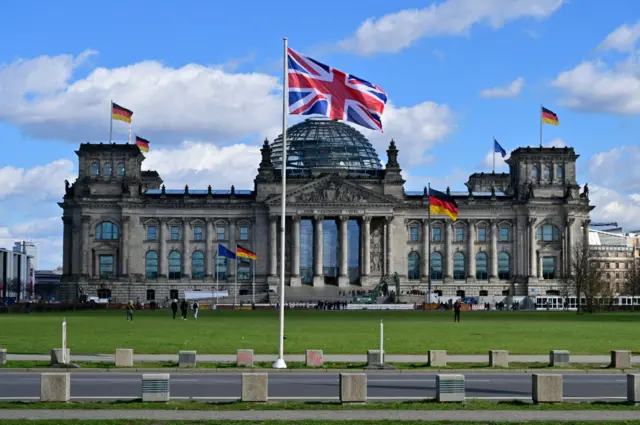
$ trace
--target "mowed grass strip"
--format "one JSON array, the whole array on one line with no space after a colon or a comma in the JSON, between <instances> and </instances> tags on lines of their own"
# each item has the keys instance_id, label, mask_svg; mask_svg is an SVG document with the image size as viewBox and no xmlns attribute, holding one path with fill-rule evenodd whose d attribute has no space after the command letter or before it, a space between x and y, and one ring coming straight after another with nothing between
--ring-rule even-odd
<instances>
[{"instance_id":1,"label":"mowed grass strip","mask_svg":"<svg viewBox=\"0 0 640 425\"><path fill-rule=\"evenodd\" d=\"M293 423L297 425L369 425L373 424L382 425L458 425L462 423L466 425L488 425L486 421L479 422L475 421L470 422L450 421L371 421L348 420L324 421L304 420L295 422L289 421L268 420L260 421L181 421L131 420L68 420L31 420L27 423L35 425L186 425L290 425ZM519 424L546 425L593 425L593 421L588 422L562 421L538 421L532 422L524 421ZM640 420L636 421L610 421L597 423L599 425L640 425ZM24 425L26 421L16 420L1 421L3 425ZM500 425L513 424L513 422L492 422L491 425Z\"/></svg>"},{"instance_id":2,"label":"mowed grass strip","mask_svg":"<svg viewBox=\"0 0 640 425\"><path fill-rule=\"evenodd\" d=\"M640 352L640 313L603 313L578 315L574 312L463 312L461 323L453 323L453 313L444 312L396 311L298 311L286 311L285 335L285 352L291 354L303 354L306 349L323 349L325 354L365 354L368 349L376 349L379 345L379 322L383 318L385 329L385 351L389 354L425 354L428 349L443 349L453 354L485 354L491 349L507 350L512 354L546 354L552 349L567 349L573 354L606 354L614 349ZM188 320L172 319L169 310L157 311L135 311L134 322L127 322L124 311L85 311L56 313L0 314L0 347L7 348L9 353L48 353L50 349L60 347L62 318L67 318L68 346L74 354L111 354L118 348L133 348L137 354L175 354L180 350L195 350L200 354L235 354L239 348L253 349L256 354L277 354L278 332L278 311L201 311L197 321L190 315Z\"/></svg>"}]
</instances>

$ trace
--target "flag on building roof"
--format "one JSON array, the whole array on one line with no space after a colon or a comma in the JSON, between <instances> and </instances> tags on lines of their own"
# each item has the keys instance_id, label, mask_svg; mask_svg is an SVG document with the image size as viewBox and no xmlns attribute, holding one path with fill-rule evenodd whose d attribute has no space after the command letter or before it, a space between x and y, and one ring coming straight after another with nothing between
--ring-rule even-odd
<instances>
[{"instance_id":1,"label":"flag on building roof","mask_svg":"<svg viewBox=\"0 0 640 425\"><path fill-rule=\"evenodd\" d=\"M236 254L225 247L221 244L218 244L218 256L230 259L234 259L236 258Z\"/></svg>"},{"instance_id":2,"label":"flag on building roof","mask_svg":"<svg viewBox=\"0 0 640 425\"><path fill-rule=\"evenodd\" d=\"M308 57L304 56L289 48L288 52L288 83L289 113L296 115L309 115L316 114L323 115L331 119L348 121L373 130L382 130L381 118L383 114L387 99L387 95L379 86L350 74L337 70Z\"/></svg>"},{"instance_id":3,"label":"flag on building roof","mask_svg":"<svg viewBox=\"0 0 640 425\"><path fill-rule=\"evenodd\" d=\"M136 135L136 144L139 148L141 151L145 152L145 153L149 151L149 141Z\"/></svg>"},{"instance_id":4,"label":"flag on building roof","mask_svg":"<svg viewBox=\"0 0 640 425\"><path fill-rule=\"evenodd\" d=\"M236 253L237 257L241 257L253 260L256 260L257 257L255 253L239 245L237 245Z\"/></svg>"},{"instance_id":5,"label":"flag on building roof","mask_svg":"<svg viewBox=\"0 0 640 425\"><path fill-rule=\"evenodd\" d=\"M496 153L500 153L503 158L505 157L507 153L506 152L504 149L494 137L494 152Z\"/></svg>"},{"instance_id":6,"label":"flag on building roof","mask_svg":"<svg viewBox=\"0 0 640 425\"><path fill-rule=\"evenodd\" d=\"M452 196L436 190L430 188L429 192L429 196L430 214L444 214L450 217L454 222L457 218L458 212L458 207L455 201Z\"/></svg>"},{"instance_id":7,"label":"flag on building roof","mask_svg":"<svg viewBox=\"0 0 640 425\"><path fill-rule=\"evenodd\" d=\"M133 113L132 111L112 102L112 120L118 120L130 123L132 118Z\"/></svg>"},{"instance_id":8,"label":"flag on building roof","mask_svg":"<svg viewBox=\"0 0 640 425\"><path fill-rule=\"evenodd\" d=\"M544 123L553 125L558 126L559 124L558 116L555 113L548 109L544 107L542 107L542 122Z\"/></svg>"}]
</instances>

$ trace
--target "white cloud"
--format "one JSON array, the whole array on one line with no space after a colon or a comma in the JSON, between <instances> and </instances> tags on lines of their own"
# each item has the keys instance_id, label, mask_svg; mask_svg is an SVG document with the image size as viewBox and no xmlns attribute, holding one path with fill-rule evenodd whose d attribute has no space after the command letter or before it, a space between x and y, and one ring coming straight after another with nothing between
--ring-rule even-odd
<instances>
[{"instance_id":1,"label":"white cloud","mask_svg":"<svg viewBox=\"0 0 640 425\"><path fill-rule=\"evenodd\" d=\"M405 179L404 189L410 191L416 191L423 190L430 183L432 188L439 190L443 190L447 187L454 191L467 191L466 186L463 185L468 181L469 173L461 168L455 166L447 175L433 176L428 176L421 174L421 170L411 170L403 169L402 174L404 181Z\"/></svg>"},{"instance_id":2,"label":"white cloud","mask_svg":"<svg viewBox=\"0 0 640 425\"><path fill-rule=\"evenodd\" d=\"M597 207L591 213L592 220L597 221L614 221L625 230L634 230L640 227L640 201L636 196L620 193L615 190L595 185L589 184L590 190L589 194L591 203Z\"/></svg>"},{"instance_id":3,"label":"white cloud","mask_svg":"<svg viewBox=\"0 0 640 425\"><path fill-rule=\"evenodd\" d=\"M505 161L510 158L512 151L513 150L509 150L504 158L499 153L495 153L495 167L496 171L504 172L508 170L508 165ZM493 169L494 153L491 149L485 156L482 162L477 168L485 170L488 169ZM559 148L566 147L567 145L562 138L557 138L550 141L542 144L546 147L554 147Z\"/></svg>"},{"instance_id":4,"label":"white cloud","mask_svg":"<svg viewBox=\"0 0 640 425\"><path fill-rule=\"evenodd\" d=\"M73 164L68 159L61 159L42 166L37 166L31 169L17 168L10 166L0 168L0 199L6 198L10 196L21 195L26 195L33 200L62 197L64 193L64 180L67 179L71 182L75 179L73 171Z\"/></svg>"},{"instance_id":5,"label":"white cloud","mask_svg":"<svg viewBox=\"0 0 640 425\"><path fill-rule=\"evenodd\" d=\"M438 4L432 4L422 9L406 9L399 12L388 14L378 19L370 18L363 22L354 35L340 42L340 46L344 49L366 55L380 52L393 53L403 50L421 38L431 36L465 36L473 26L480 23L486 23L495 29L501 28L507 22L523 18L543 19L555 12L565 1L559 0L447 0Z\"/></svg>"},{"instance_id":6,"label":"white cloud","mask_svg":"<svg viewBox=\"0 0 640 425\"><path fill-rule=\"evenodd\" d=\"M548 147L550 147L563 148L568 146L566 142L561 138L555 138L550 141L546 142L543 143L543 146Z\"/></svg>"},{"instance_id":7,"label":"white cloud","mask_svg":"<svg viewBox=\"0 0 640 425\"><path fill-rule=\"evenodd\" d=\"M62 264L62 237L63 227L60 217L48 217L41 220L36 220L9 225L0 224L0 246L9 249L13 249L14 242L24 240L33 242L39 247L39 265L40 269L54 269Z\"/></svg>"},{"instance_id":8,"label":"white cloud","mask_svg":"<svg viewBox=\"0 0 640 425\"><path fill-rule=\"evenodd\" d=\"M633 50L637 41L640 37L640 20L635 25L631 26L624 24L619 27L608 35L603 42L599 45L599 49L604 50L615 50L623 52L629 52Z\"/></svg>"},{"instance_id":9,"label":"white cloud","mask_svg":"<svg viewBox=\"0 0 640 425\"><path fill-rule=\"evenodd\" d=\"M486 98L506 98L515 97L519 95L521 91L524 86L525 81L523 77L518 77L513 81L506 87L496 87L482 90L480 93L480 96Z\"/></svg>"}]
</instances>

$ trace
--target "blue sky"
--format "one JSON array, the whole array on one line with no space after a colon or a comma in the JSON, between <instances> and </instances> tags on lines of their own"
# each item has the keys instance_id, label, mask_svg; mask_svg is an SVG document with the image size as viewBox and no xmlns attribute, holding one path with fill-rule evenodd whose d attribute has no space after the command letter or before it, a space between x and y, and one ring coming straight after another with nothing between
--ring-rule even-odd
<instances>
[{"instance_id":1,"label":"blue sky","mask_svg":"<svg viewBox=\"0 0 640 425\"><path fill-rule=\"evenodd\" d=\"M11 40L0 49L0 137L3 148L0 163L0 246L10 246L15 239L33 239L43 246L43 268L59 264L61 240L60 201L64 178L74 179L77 143L108 141L110 99L134 111L134 131L153 142L145 166L159 170L168 187L226 187L252 188L253 171L259 162L258 148L264 137L272 139L279 134L282 36L288 36L291 47L329 65L374 82L386 91L391 101L383 118L385 134L366 133L381 154L392 136L397 141L408 189L419 189L428 184L462 189L468 173L491 170L490 152L494 135L506 150L539 143L539 104L559 114L560 127L544 126L544 144L574 147L579 154L579 183L590 182L595 218L618 221L630 230L640 227L640 150L638 146L640 99L638 55L640 4L632 0L619 0L604 8L601 3L553 0L352 1L325 1L321 5L287 1L277 8L267 2L249 1L221 5L216 2L194 2L136 1L124 8L100 7L77 1L11 3L0 17L0 40ZM115 141L126 140L126 124L115 122Z\"/></svg>"}]
</instances>

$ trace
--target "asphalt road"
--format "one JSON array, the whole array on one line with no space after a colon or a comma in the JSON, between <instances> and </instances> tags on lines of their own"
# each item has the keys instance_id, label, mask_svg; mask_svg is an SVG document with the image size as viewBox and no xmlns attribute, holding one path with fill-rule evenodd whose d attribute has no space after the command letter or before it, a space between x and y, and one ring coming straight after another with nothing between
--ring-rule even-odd
<instances>
[{"instance_id":1,"label":"asphalt road","mask_svg":"<svg viewBox=\"0 0 640 425\"><path fill-rule=\"evenodd\" d=\"M231 400L241 397L241 375L237 373L171 373L170 396L177 399L190 398L208 400ZM71 373L71 398L80 399L106 400L136 398L141 396L141 373ZM269 397L276 399L308 400L337 399L339 392L339 374L329 373L312 374L296 373L275 373L269 375ZM382 400L417 399L435 397L435 374L368 373L368 398ZM473 373L465 375L467 397L494 399L531 399L531 375L520 373ZM569 399L584 399L621 400L626 398L626 375L608 374L586 375L563 375L564 398ZM16 399L27 400L38 399L40 390L40 373L0 373L0 400Z\"/></svg>"}]
</instances>

